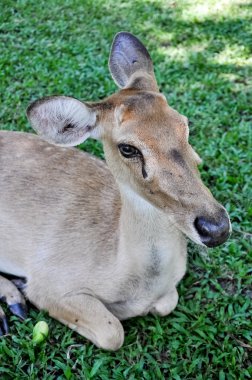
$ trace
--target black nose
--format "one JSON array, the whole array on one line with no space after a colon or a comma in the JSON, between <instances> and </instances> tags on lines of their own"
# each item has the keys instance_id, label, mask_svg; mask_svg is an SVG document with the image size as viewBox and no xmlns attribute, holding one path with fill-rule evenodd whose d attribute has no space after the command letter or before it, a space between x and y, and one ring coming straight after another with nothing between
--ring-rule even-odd
<instances>
[{"instance_id":1,"label":"black nose","mask_svg":"<svg viewBox=\"0 0 252 380\"><path fill-rule=\"evenodd\" d=\"M194 225L198 233L203 244L209 247L214 247L219 245L225 242L229 236L230 232L230 223L227 214L222 212L219 218L215 219L211 219L206 217L197 217L194 222Z\"/></svg>"}]
</instances>

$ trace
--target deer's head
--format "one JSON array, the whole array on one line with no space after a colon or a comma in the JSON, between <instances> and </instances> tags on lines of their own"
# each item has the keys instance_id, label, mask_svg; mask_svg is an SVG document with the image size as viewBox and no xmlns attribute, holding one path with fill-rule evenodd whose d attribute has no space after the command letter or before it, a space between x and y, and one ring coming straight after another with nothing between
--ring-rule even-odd
<instances>
[{"instance_id":1,"label":"deer's head","mask_svg":"<svg viewBox=\"0 0 252 380\"><path fill-rule=\"evenodd\" d=\"M201 180L197 167L201 160L188 141L189 131L187 118L169 106L164 96L159 91L154 74L152 62L147 50L137 38L130 33L122 32L116 35L112 46L109 65L113 79L120 88L119 92L98 103L85 103L73 98L62 96L55 96L41 99L31 104L28 109L28 117L34 129L44 138L53 144L68 146L78 145L89 137L98 138L103 141L105 156L109 167L119 185L123 189L143 198L155 207L162 210L169 215L179 229L197 243L212 247L222 244L228 238L231 227L227 212L214 198Z\"/></svg>"}]
</instances>

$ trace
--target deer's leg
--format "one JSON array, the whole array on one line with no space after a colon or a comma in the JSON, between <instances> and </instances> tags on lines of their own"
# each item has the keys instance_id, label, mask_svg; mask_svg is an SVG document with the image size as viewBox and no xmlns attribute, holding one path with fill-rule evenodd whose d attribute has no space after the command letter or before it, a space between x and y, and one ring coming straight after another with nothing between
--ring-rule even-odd
<instances>
[{"instance_id":1,"label":"deer's leg","mask_svg":"<svg viewBox=\"0 0 252 380\"><path fill-rule=\"evenodd\" d=\"M26 319L26 307L24 298L15 285L11 281L0 275L0 301L6 302L11 312L15 315L22 319ZM7 334L8 332L8 326L6 318L2 308L0 308L0 335Z\"/></svg>"},{"instance_id":2,"label":"deer's leg","mask_svg":"<svg viewBox=\"0 0 252 380\"><path fill-rule=\"evenodd\" d=\"M174 290L168 293L164 296L159 299L154 305L152 309L149 311L153 314L164 316L169 314L174 310L177 305L178 301L178 294L176 288L174 288Z\"/></svg>"},{"instance_id":3,"label":"deer's leg","mask_svg":"<svg viewBox=\"0 0 252 380\"><path fill-rule=\"evenodd\" d=\"M0 307L0 336L2 336L8 334L9 330L9 329L6 317L4 312L1 306Z\"/></svg>"},{"instance_id":4,"label":"deer's leg","mask_svg":"<svg viewBox=\"0 0 252 380\"><path fill-rule=\"evenodd\" d=\"M88 294L70 294L60 298L56 296L54 300L47 298L43 303L45 304L38 304L36 296L33 302L32 297L28 295L28 299L36 305L40 308L46 309L49 313L49 315L58 320L91 341L97 346L107 350L117 350L122 346L124 339L124 330L119 320L105 307L103 303L93 296Z\"/></svg>"}]
</instances>

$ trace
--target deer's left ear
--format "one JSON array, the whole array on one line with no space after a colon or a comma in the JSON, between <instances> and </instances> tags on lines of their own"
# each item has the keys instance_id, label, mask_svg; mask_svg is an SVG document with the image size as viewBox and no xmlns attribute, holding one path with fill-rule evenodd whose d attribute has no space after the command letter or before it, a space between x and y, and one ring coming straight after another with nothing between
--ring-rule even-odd
<instances>
[{"instance_id":1,"label":"deer's left ear","mask_svg":"<svg viewBox=\"0 0 252 380\"><path fill-rule=\"evenodd\" d=\"M86 140L89 137L99 138L99 127L97 121L97 110L95 107L91 107L74 98L62 96L55 96L51 97L46 97L36 101L29 106L27 110L27 115L30 122L35 131L43 138L49 142L57 145L68 146L74 146L79 144Z\"/></svg>"},{"instance_id":2,"label":"deer's left ear","mask_svg":"<svg viewBox=\"0 0 252 380\"><path fill-rule=\"evenodd\" d=\"M139 39L132 34L127 32L120 32L115 37L111 49L109 64L111 74L116 84L122 88L132 88L140 90L147 90L159 92L154 73L151 58L145 46L141 43Z\"/></svg>"}]
</instances>

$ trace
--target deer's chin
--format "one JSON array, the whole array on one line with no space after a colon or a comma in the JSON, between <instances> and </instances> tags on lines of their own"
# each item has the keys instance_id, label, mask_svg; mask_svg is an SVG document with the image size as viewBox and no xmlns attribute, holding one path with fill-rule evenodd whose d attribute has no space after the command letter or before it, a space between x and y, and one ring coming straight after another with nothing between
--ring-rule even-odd
<instances>
[{"instance_id":1,"label":"deer's chin","mask_svg":"<svg viewBox=\"0 0 252 380\"><path fill-rule=\"evenodd\" d=\"M197 235L195 232L195 234L193 233L189 233L185 234L190 240L198 245L206 247L206 246Z\"/></svg>"},{"instance_id":2,"label":"deer's chin","mask_svg":"<svg viewBox=\"0 0 252 380\"><path fill-rule=\"evenodd\" d=\"M185 236L186 237L192 241L192 242L197 244L198 245L206 247L206 245L202 242L200 238L196 232L195 233L192 231L187 231L183 228L178 227L179 229Z\"/></svg>"},{"instance_id":3,"label":"deer's chin","mask_svg":"<svg viewBox=\"0 0 252 380\"><path fill-rule=\"evenodd\" d=\"M181 231L185 237L189 238L192 242L196 243L197 245L206 246L201 240L192 223L188 221L188 226L180 224L182 223L178 221L177 221L175 217L171 214L170 217L171 223L173 223L179 231Z\"/></svg>"}]
</instances>

